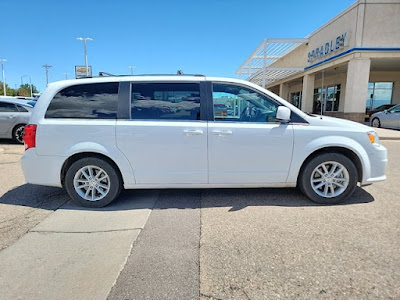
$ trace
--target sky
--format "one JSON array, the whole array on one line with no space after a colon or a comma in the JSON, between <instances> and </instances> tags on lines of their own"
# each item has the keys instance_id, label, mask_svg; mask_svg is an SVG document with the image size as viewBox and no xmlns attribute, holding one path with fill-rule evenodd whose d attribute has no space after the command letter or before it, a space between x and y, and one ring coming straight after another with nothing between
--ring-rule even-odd
<instances>
[{"instance_id":1,"label":"sky","mask_svg":"<svg viewBox=\"0 0 400 300\"><path fill-rule=\"evenodd\" d=\"M94 76L100 71L116 74L130 74L129 66L135 66L135 74L175 74L178 69L187 74L202 74L212 76L234 77L237 68L265 38L300 38L305 37L355 2L354 0L333 0L329 1L301 0L282 0L278 1L260 0L165 0L115 0L111 1L95 0L35 0L0 0L1 21L0 58L7 59L4 65L7 84L12 88L21 85L21 76L24 83L28 83L31 75L32 82L42 93L46 86L45 69L41 66L48 64L52 66L49 70L49 82L64 80L66 72L69 79L74 78L74 65L84 65L83 41L77 41L77 37L90 37L94 40L87 42L88 63L92 66Z\"/></svg>"}]
</instances>

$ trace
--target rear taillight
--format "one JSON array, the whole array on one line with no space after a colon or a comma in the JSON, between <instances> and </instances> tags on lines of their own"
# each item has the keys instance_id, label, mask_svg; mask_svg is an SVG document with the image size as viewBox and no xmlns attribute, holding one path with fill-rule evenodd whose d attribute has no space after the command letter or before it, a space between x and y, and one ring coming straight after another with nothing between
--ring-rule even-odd
<instances>
[{"instance_id":1,"label":"rear taillight","mask_svg":"<svg viewBox=\"0 0 400 300\"><path fill-rule=\"evenodd\" d=\"M23 139L24 141L25 146L25 150L36 146L36 135L37 125L31 124L29 124L25 126Z\"/></svg>"}]
</instances>

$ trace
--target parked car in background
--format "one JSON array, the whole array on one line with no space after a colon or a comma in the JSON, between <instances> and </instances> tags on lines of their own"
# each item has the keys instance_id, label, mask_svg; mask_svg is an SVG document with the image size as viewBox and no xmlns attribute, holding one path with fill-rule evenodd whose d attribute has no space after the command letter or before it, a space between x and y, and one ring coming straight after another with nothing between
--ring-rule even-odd
<instances>
[{"instance_id":1,"label":"parked car in background","mask_svg":"<svg viewBox=\"0 0 400 300\"><path fill-rule=\"evenodd\" d=\"M0 100L0 138L8 138L12 139L16 142L22 144L23 142L24 127L29 121L30 116L33 109L33 105L29 104L29 101L25 102L19 99L2 97Z\"/></svg>"},{"instance_id":2,"label":"parked car in background","mask_svg":"<svg viewBox=\"0 0 400 300\"><path fill-rule=\"evenodd\" d=\"M0 101L2 100L20 104L24 105L27 104L34 107L36 105L38 98L34 97L29 97L15 96L17 97L9 96L0 96Z\"/></svg>"},{"instance_id":3,"label":"parked car in background","mask_svg":"<svg viewBox=\"0 0 400 300\"><path fill-rule=\"evenodd\" d=\"M400 104L399 104L387 110L373 114L370 118L370 123L372 127L378 127L396 129L400 129Z\"/></svg>"},{"instance_id":4,"label":"parked car in background","mask_svg":"<svg viewBox=\"0 0 400 300\"><path fill-rule=\"evenodd\" d=\"M228 109L226 105L224 104L220 104L216 103L215 105L214 103L214 109L215 115L220 117L224 117L228 115L227 111Z\"/></svg>"},{"instance_id":5,"label":"parked car in background","mask_svg":"<svg viewBox=\"0 0 400 300\"><path fill-rule=\"evenodd\" d=\"M376 113L382 111L389 109L394 106L396 105L394 104L384 104L386 105L382 105L374 109L367 109L365 117L365 121L369 121L371 116Z\"/></svg>"},{"instance_id":6,"label":"parked car in background","mask_svg":"<svg viewBox=\"0 0 400 300\"><path fill-rule=\"evenodd\" d=\"M353 194L358 184L365 185L384 180L387 161L387 149L382 146L376 133L370 127L346 120L329 117L308 115L278 96L250 82L236 79L200 76L179 75L175 76L117 76L61 81L50 84L38 102L26 127L24 138L26 151L22 159L23 172L27 183L64 187L74 201L84 206L101 207L116 199L122 189L205 188L297 187L314 202L326 204L336 204L344 201ZM231 116L227 113L227 106L221 103L221 97L234 99L239 114Z\"/></svg>"}]
</instances>

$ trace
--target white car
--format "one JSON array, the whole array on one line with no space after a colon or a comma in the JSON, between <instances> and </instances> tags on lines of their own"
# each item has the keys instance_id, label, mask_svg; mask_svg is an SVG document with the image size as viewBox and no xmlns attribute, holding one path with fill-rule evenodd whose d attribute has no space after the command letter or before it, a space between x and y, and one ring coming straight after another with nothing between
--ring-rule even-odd
<instances>
[{"instance_id":1,"label":"white car","mask_svg":"<svg viewBox=\"0 0 400 300\"><path fill-rule=\"evenodd\" d=\"M179 188L223 188L298 187L313 201L325 204L341 203L352 195L358 183L366 185L385 179L385 170L387 163L387 150L380 143L376 132L364 125L341 119L308 115L274 94L254 84L242 80L200 76L174 75L168 76L115 76L62 81L51 84L41 96L26 128L24 138L26 151L21 161L26 181L32 184L65 187L72 199L82 205L90 207L102 207L117 198L122 188L130 189ZM221 116L214 111L214 103L235 107L234 114Z\"/></svg>"}]
</instances>

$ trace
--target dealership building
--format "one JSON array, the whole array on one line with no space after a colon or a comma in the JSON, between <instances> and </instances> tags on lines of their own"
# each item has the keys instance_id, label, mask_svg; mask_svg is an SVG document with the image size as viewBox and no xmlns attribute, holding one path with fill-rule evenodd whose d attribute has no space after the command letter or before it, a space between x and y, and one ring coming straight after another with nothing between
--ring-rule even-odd
<instances>
[{"instance_id":1,"label":"dealership building","mask_svg":"<svg viewBox=\"0 0 400 300\"><path fill-rule=\"evenodd\" d=\"M400 0L359 0L344 11L305 38L267 38L257 47L236 71L237 76L263 86L307 112L318 113L344 118L356 121L363 122L366 109L375 108L384 104L395 104L400 103Z\"/></svg>"}]
</instances>

